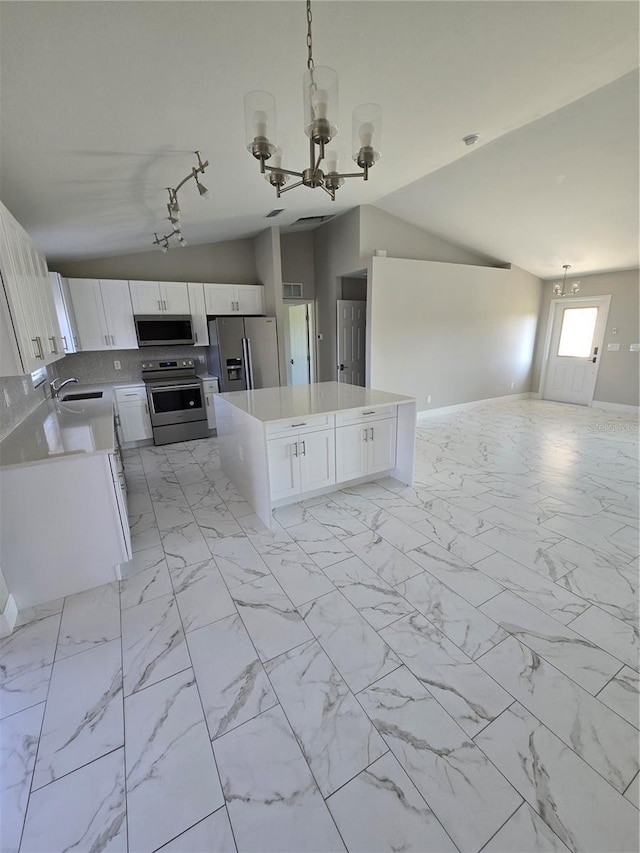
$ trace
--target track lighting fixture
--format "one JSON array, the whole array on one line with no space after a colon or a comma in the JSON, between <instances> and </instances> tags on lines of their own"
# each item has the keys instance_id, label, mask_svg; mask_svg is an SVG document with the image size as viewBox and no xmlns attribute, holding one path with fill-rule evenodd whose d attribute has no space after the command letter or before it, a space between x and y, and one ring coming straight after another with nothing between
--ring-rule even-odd
<instances>
[{"instance_id":1,"label":"track lighting fixture","mask_svg":"<svg viewBox=\"0 0 640 853\"><path fill-rule=\"evenodd\" d=\"M170 247L170 241L174 236L181 247L185 247L187 243L182 234L180 225L181 209L178 199L178 192L189 180L194 179L201 199L209 199L209 192L205 185L200 182L198 176L204 173L209 164L208 160L202 161L199 151L194 151L198 161L198 166L192 167L190 174L177 184L175 188L167 187L169 198L167 205L168 219L171 229L170 233L160 237L155 232L153 244L159 246L162 252L166 253Z\"/></svg>"}]
</instances>

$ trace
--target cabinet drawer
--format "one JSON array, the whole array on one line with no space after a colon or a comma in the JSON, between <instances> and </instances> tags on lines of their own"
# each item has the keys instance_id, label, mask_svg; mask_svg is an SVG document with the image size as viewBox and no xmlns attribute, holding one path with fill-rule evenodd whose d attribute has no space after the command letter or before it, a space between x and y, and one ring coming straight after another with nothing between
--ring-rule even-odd
<instances>
[{"instance_id":1,"label":"cabinet drawer","mask_svg":"<svg viewBox=\"0 0 640 853\"><path fill-rule=\"evenodd\" d=\"M355 409L337 413L336 416L336 426L355 423L362 423L377 419L395 417L397 416L397 405L386 405L384 406L373 406L363 409Z\"/></svg>"},{"instance_id":2,"label":"cabinet drawer","mask_svg":"<svg viewBox=\"0 0 640 853\"><path fill-rule=\"evenodd\" d=\"M210 394L219 393L219 386L217 378L212 380L202 380L203 389L205 394Z\"/></svg>"},{"instance_id":3,"label":"cabinet drawer","mask_svg":"<svg viewBox=\"0 0 640 853\"><path fill-rule=\"evenodd\" d=\"M146 402L147 398L146 391L146 386L132 386L128 387L123 387L114 389L115 398L117 402L127 402L137 400L141 400Z\"/></svg>"},{"instance_id":4,"label":"cabinet drawer","mask_svg":"<svg viewBox=\"0 0 640 853\"><path fill-rule=\"evenodd\" d=\"M266 424L266 434L268 439L273 437L304 432L310 432L334 427L334 414L308 417L293 418L289 420Z\"/></svg>"}]
</instances>

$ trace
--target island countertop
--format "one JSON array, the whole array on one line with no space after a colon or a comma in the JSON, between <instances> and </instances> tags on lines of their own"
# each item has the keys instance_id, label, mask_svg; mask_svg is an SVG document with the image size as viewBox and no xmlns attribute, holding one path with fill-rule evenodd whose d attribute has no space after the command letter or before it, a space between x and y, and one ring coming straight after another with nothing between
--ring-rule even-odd
<instances>
[{"instance_id":1,"label":"island countertop","mask_svg":"<svg viewBox=\"0 0 640 853\"><path fill-rule=\"evenodd\" d=\"M414 398L374 389L334 382L325 382L307 385L289 386L223 393L215 397L225 401L262 422L268 422L336 412L373 406L415 403Z\"/></svg>"}]
</instances>

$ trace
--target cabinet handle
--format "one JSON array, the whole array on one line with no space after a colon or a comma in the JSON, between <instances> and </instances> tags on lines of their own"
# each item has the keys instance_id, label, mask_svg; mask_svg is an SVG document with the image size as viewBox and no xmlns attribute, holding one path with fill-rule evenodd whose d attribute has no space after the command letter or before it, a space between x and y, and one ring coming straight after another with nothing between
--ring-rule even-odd
<instances>
[{"instance_id":1,"label":"cabinet handle","mask_svg":"<svg viewBox=\"0 0 640 853\"><path fill-rule=\"evenodd\" d=\"M291 424L292 429L294 427L301 427L306 425L306 422L301 422L303 423Z\"/></svg>"},{"instance_id":2,"label":"cabinet handle","mask_svg":"<svg viewBox=\"0 0 640 853\"><path fill-rule=\"evenodd\" d=\"M58 354L58 349L56 344L56 340L55 336L49 336L48 340L50 340L52 346L51 351L52 354Z\"/></svg>"},{"instance_id":3,"label":"cabinet handle","mask_svg":"<svg viewBox=\"0 0 640 853\"><path fill-rule=\"evenodd\" d=\"M302 445L302 455L305 456L306 456L306 441L303 440L301 443Z\"/></svg>"},{"instance_id":4,"label":"cabinet handle","mask_svg":"<svg viewBox=\"0 0 640 853\"><path fill-rule=\"evenodd\" d=\"M372 426L370 429L370 437L373 442L374 439L374 429Z\"/></svg>"},{"instance_id":5,"label":"cabinet handle","mask_svg":"<svg viewBox=\"0 0 640 853\"><path fill-rule=\"evenodd\" d=\"M368 440L368 430L366 427L363 431L363 439L366 443Z\"/></svg>"},{"instance_id":6,"label":"cabinet handle","mask_svg":"<svg viewBox=\"0 0 640 853\"><path fill-rule=\"evenodd\" d=\"M111 339L112 346L115 346L115 338L112 334L111 336L110 335Z\"/></svg>"},{"instance_id":7,"label":"cabinet handle","mask_svg":"<svg viewBox=\"0 0 640 853\"><path fill-rule=\"evenodd\" d=\"M37 336L32 338L32 342L36 343L38 348L35 354L35 358L44 359L44 356L42 348L41 338Z\"/></svg>"},{"instance_id":8,"label":"cabinet handle","mask_svg":"<svg viewBox=\"0 0 640 853\"><path fill-rule=\"evenodd\" d=\"M108 335L105 335L105 343L107 347L109 346L109 342Z\"/></svg>"},{"instance_id":9,"label":"cabinet handle","mask_svg":"<svg viewBox=\"0 0 640 853\"><path fill-rule=\"evenodd\" d=\"M194 337L196 344L198 340L198 335L196 331L194 334Z\"/></svg>"},{"instance_id":10,"label":"cabinet handle","mask_svg":"<svg viewBox=\"0 0 640 853\"><path fill-rule=\"evenodd\" d=\"M372 411L367 411L363 412L363 415L371 415L376 413L375 410L370 410Z\"/></svg>"},{"instance_id":11,"label":"cabinet handle","mask_svg":"<svg viewBox=\"0 0 640 853\"><path fill-rule=\"evenodd\" d=\"M157 300L158 304L158 310L161 311L162 311L161 299L160 301L159 299Z\"/></svg>"},{"instance_id":12,"label":"cabinet handle","mask_svg":"<svg viewBox=\"0 0 640 853\"><path fill-rule=\"evenodd\" d=\"M297 458L299 456L298 449L298 444L296 441L293 446L294 448L294 456Z\"/></svg>"},{"instance_id":13,"label":"cabinet handle","mask_svg":"<svg viewBox=\"0 0 640 853\"><path fill-rule=\"evenodd\" d=\"M71 337L73 337L74 345L75 349L78 350L79 348L77 338L75 335Z\"/></svg>"},{"instance_id":14,"label":"cabinet handle","mask_svg":"<svg viewBox=\"0 0 640 853\"><path fill-rule=\"evenodd\" d=\"M62 335L61 338L63 342L63 347L65 352L68 352L68 348L66 336Z\"/></svg>"},{"instance_id":15,"label":"cabinet handle","mask_svg":"<svg viewBox=\"0 0 640 853\"><path fill-rule=\"evenodd\" d=\"M145 410L146 414L149 414L149 410L148 403L145 402Z\"/></svg>"}]
</instances>

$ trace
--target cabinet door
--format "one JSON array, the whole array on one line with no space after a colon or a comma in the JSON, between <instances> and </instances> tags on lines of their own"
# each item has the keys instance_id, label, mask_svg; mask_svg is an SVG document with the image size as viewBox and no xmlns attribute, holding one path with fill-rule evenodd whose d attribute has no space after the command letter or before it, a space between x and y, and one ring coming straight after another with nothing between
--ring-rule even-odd
<instances>
[{"instance_id":1,"label":"cabinet door","mask_svg":"<svg viewBox=\"0 0 640 853\"><path fill-rule=\"evenodd\" d=\"M215 429L216 427L215 415L213 399L215 394L211 393L205 393L205 403L208 425L208 429Z\"/></svg>"},{"instance_id":2,"label":"cabinet door","mask_svg":"<svg viewBox=\"0 0 640 853\"><path fill-rule=\"evenodd\" d=\"M102 280L100 284L106 320L107 331L111 348L120 349L137 349L138 345L133 318L133 312L129 288L129 282L125 280Z\"/></svg>"},{"instance_id":3,"label":"cabinet door","mask_svg":"<svg viewBox=\"0 0 640 853\"><path fill-rule=\"evenodd\" d=\"M263 295L264 289L262 285L237 285L235 289L236 312L243 315L252 314L260 315L264 313L264 299Z\"/></svg>"},{"instance_id":4,"label":"cabinet door","mask_svg":"<svg viewBox=\"0 0 640 853\"><path fill-rule=\"evenodd\" d=\"M23 373L31 372L44 365L44 352L38 339L41 335L37 322L38 313L32 307L32 299L28 277L20 245L21 236L19 227L8 212L0 205L2 216L0 223L0 257L3 283L10 315L10 322L15 334L21 369ZM13 359L8 357L3 362L2 375L15 375Z\"/></svg>"},{"instance_id":5,"label":"cabinet door","mask_svg":"<svg viewBox=\"0 0 640 853\"><path fill-rule=\"evenodd\" d=\"M366 427L359 423L335 429L336 455L336 482L341 482L363 476L367 473L367 450L368 446Z\"/></svg>"},{"instance_id":6,"label":"cabinet door","mask_svg":"<svg viewBox=\"0 0 640 853\"><path fill-rule=\"evenodd\" d=\"M209 340L204 291L204 285L200 283L188 283L189 312L185 312L191 314L195 345L200 346L208 346Z\"/></svg>"},{"instance_id":7,"label":"cabinet door","mask_svg":"<svg viewBox=\"0 0 640 853\"><path fill-rule=\"evenodd\" d=\"M396 418L391 418L374 422L367 429L369 439L367 443L368 453L368 473L375 473L387 470L395 466L396 454Z\"/></svg>"},{"instance_id":8,"label":"cabinet door","mask_svg":"<svg viewBox=\"0 0 640 853\"><path fill-rule=\"evenodd\" d=\"M235 308L235 301L234 286L225 284L214 284L204 283L205 306L207 315L226 315L236 313Z\"/></svg>"},{"instance_id":9,"label":"cabinet door","mask_svg":"<svg viewBox=\"0 0 640 853\"><path fill-rule=\"evenodd\" d=\"M76 350L71 329L71 325L63 295L61 278L58 273L50 273L49 276L55 309L57 314L61 335L63 349L65 353L74 353Z\"/></svg>"},{"instance_id":10,"label":"cabinet door","mask_svg":"<svg viewBox=\"0 0 640 853\"><path fill-rule=\"evenodd\" d=\"M78 326L78 335L81 351L94 351L110 349L111 345L108 337L106 319L101 294L100 281L95 279L68 279L73 306Z\"/></svg>"},{"instance_id":11,"label":"cabinet door","mask_svg":"<svg viewBox=\"0 0 640 853\"><path fill-rule=\"evenodd\" d=\"M32 243L29 248L34 274L34 279L40 303L45 342L46 364L51 363L65 356L61 338L61 333L53 299L53 294L50 286L48 270L45 257Z\"/></svg>"},{"instance_id":12,"label":"cabinet door","mask_svg":"<svg viewBox=\"0 0 640 853\"><path fill-rule=\"evenodd\" d=\"M129 402L118 402L118 412L120 423L122 439L125 442L137 441L152 438L152 430L150 418L148 410L148 404L142 400L137 399Z\"/></svg>"},{"instance_id":13,"label":"cabinet door","mask_svg":"<svg viewBox=\"0 0 640 853\"><path fill-rule=\"evenodd\" d=\"M129 286L133 313L136 315L155 315L164 313L163 311L158 281L129 281Z\"/></svg>"},{"instance_id":14,"label":"cabinet door","mask_svg":"<svg viewBox=\"0 0 640 853\"><path fill-rule=\"evenodd\" d=\"M288 436L277 439L273 439L267 442L268 447L269 477L271 497L273 501L298 494L300 490L300 462L298 444L295 436Z\"/></svg>"},{"instance_id":15,"label":"cabinet door","mask_svg":"<svg viewBox=\"0 0 640 853\"><path fill-rule=\"evenodd\" d=\"M301 434L298 439L300 466L300 480L302 493L332 485L336 482L335 471L335 431L332 429L318 432Z\"/></svg>"},{"instance_id":16,"label":"cabinet door","mask_svg":"<svg viewBox=\"0 0 640 853\"><path fill-rule=\"evenodd\" d=\"M160 296L164 312L169 314L186 315L190 313L189 299L187 283L183 282L159 282Z\"/></svg>"}]
</instances>

